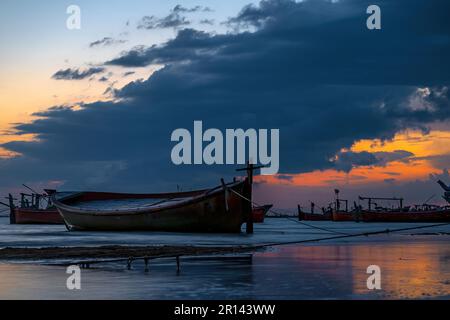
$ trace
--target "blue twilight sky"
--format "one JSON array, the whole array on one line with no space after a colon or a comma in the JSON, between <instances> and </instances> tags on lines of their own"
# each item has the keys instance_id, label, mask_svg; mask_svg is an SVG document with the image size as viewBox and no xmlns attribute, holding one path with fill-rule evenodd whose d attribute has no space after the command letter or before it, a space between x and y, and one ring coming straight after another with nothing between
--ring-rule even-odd
<instances>
[{"instance_id":1,"label":"blue twilight sky","mask_svg":"<svg viewBox=\"0 0 450 320\"><path fill-rule=\"evenodd\" d=\"M30 64L38 62L40 57L49 57L55 63L54 59L69 59L74 62L85 63L94 56L85 50L87 44L101 37L110 36L118 36L124 32L129 32L136 44L142 44L143 40L158 43L174 34L173 30L160 30L150 33L139 32L134 28L139 20L145 15L166 16L173 7L180 4L188 8L203 6L213 9L206 15L201 16L194 14L190 15L202 19L214 19L218 22L214 29L218 30L225 29L218 24L224 21L229 17L237 14L243 6L253 2L249 0L209 1L186 0L182 1L162 0L132 0L128 1L114 0L99 0L95 1L81 0L77 1L51 0L30 1L26 0L5 0L0 3L0 40L7 45L2 48L0 65L3 69L12 63L16 64L19 58L21 62ZM82 29L74 33L66 28L66 8L70 5L78 5L82 11ZM113 50L104 54L114 54ZM33 55L28 54L32 47ZM196 27L196 20L192 23ZM131 24L127 27L127 22Z\"/></svg>"}]
</instances>

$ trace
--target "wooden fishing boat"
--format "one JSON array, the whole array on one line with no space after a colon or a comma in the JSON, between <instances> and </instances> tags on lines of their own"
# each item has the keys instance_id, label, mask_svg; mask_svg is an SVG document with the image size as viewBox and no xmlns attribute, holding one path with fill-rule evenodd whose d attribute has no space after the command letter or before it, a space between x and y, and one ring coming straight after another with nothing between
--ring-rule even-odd
<instances>
[{"instance_id":1,"label":"wooden fishing boat","mask_svg":"<svg viewBox=\"0 0 450 320\"><path fill-rule=\"evenodd\" d=\"M358 218L357 218L355 213L353 212L343 211L333 210L332 215L332 220L336 222L351 221L358 221Z\"/></svg>"},{"instance_id":2,"label":"wooden fishing boat","mask_svg":"<svg viewBox=\"0 0 450 320\"><path fill-rule=\"evenodd\" d=\"M62 216L69 230L148 230L190 232L228 232L239 233L242 225L251 214L251 204L243 198L251 199L251 185L247 179L226 184L222 180L222 185L212 189L187 192L156 194L132 194L95 192L55 193L52 197L52 201Z\"/></svg>"},{"instance_id":3,"label":"wooden fishing boat","mask_svg":"<svg viewBox=\"0 0 450 320\"><path fill-rule=\"evenodd\" d=\"M10 220L11 224L63 224L64 222L61 216L56 208L43 209L23 208L13 208L11 212Z\"/></svg>"},{"instance_id":4,"label":"wooden fishing boat","mask_svg":"<svg viewBox=\"0 0 450 320\"><path fill-rule=\"evenodd\" d=\"M64 221L56 208L52 204L49 197L52 191L50 190L46 190L46 194L41 194L35 193L29 194L21 193L20 201L18 205L15 204L13 196L9 195L10 220L10 224L63 224Z\"/></svg>"},{"instance_id":5,"label":"wooden fishing boat","mask_svg":"<svg viewBox=\"0 0 450 320\"><path fill-rule=\"evenodd\" d=\"M300 205L297 205L298 219L300 221L304 220L307 221L328 221L332 219L332 216L331 211L322 208L323 213L315 213L314 210L314 203L311 203L311 212L309 213L303 211Z\"/></svg>"},{"instance_id":6,"label":"wooden fishing boat","mask_svg":"<svg viewBox=\"0 0 450 320\"><path fill-rule=\"evenodd\" d=\"M256 223L263 223L265 218L266 213L274 206L271 203L270 205L266 205L255 207L254 207L252 211L253 217L253 222Z\"/></svg>"},{"instance_id":7,"label":"wooden fishing boat","mask_svg":"<svg viewBox=\"0 0 450 320\"><path fill-rule=\"evenodd\" d=\"M427 201L422 205L416 205L412 207L408 206L404 208L403 204L404 198L385 198L363 197L359 196L359 200L368 200L368 209L362 210L364 209L359 208L358 217L360 221L369 222L446 222L450 221L450 206L444 206L444 207L428 204ZM374 205L374 200L398 201L398 206L392 209L384 208L380 206ZM446 187L440 180L440 184Z\"/></svg>"},{"instance_id":8,"label":"wooden fishing boat","mask_svg":"<svg viewBox=\"0 0 450 320\"><path fill-rule=\"evenodd\" d=\"M319 213L311 213L303 212L298 206L298 218L301 222L302 220L307 221L328 221L332 220L332 216L331 212Z\"/></svg>"},{"instance_id":9,"label":"wooden fishing boat","mask_svg":"<svg viewBox=\"0 0 450 320\"><path fill-rule=\"evenodd\" d=\"M361 211L360 216L361 221L368 222L450 222L450 207L445 207L443 208L439 208L427 210L423 210L413 211L409 210L381 211Z\"/></svg>"}]
</instances>

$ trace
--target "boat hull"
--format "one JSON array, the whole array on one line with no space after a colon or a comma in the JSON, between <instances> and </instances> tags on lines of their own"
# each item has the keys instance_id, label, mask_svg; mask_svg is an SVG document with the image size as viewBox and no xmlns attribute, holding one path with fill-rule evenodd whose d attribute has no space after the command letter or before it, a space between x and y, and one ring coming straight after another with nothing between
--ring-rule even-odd
<instances>
[{"instance_id":1,"label":"boat hull","mask_svg":"<svg viewBox=\"0 0 450 320\"><path fill-rule=\"evenodd\" d=\"M272 208L272 205L263 205L265 206L254 207L252 212L253 216L253 222L256 223L263 223L265 218L266 213Z\"/></svg>"},{"instance_id":2,"label":"boat hull","mask_svg":"<svg viewBox=\"0 0 450 320\"><path fill-rule=\"evenodd\" d=\"M15 216L11 220L15 224L63 224L64 220L59 213L56 208L52 209L40 210L28 208L14 208L11 213Z\"/></svg>"},{"instance_id":3,"label":"boat hull","mask_svg":"<svg viewBox=\"0 0 450 320\"><path fill-rule=\"evenodd\" d=\"M53 201L68 226L72 230L106 230L115 231L138 230L166 231L179 232L212 232L237 233L241 232L241 226L251 212L251 206L240 197L230 190L219 189L210 193L201 193L186 202L166 207L123 211L94 211L84 210L62 203L55 199ZM229 188L241 194L244 192L244 182L240 182ZM130 197L133 195L115 194L114 196L120 198L121 196ZM95 197L95 193L89 193L89 197ZM176 193L165 196L177 197Z\"/></svg>"},{"instance_id":4,"label":"boat hull","mask_svg":"<svg viewBox=\"0 0 450 320\"><path fill-rule=\"evenodd\" d=\"M357 221L359 220L355 218L355 214L349 212L341 211L333 211L332 216L332 220L336 222L353 221Z\"/></svg>"},{"instance_id":5,"label":"boat hull","mask_svg":"<svg viewBox=\"0 0 450 320\"><path fill-rule=\"evenodd\" d=\"M440 211L421 211L413 212L409 211L403 212L398 211L390 212L362 211L361 215L361 220L365 222L450 222L450 210L442 210Z\"/></svg>"}]
</instances>

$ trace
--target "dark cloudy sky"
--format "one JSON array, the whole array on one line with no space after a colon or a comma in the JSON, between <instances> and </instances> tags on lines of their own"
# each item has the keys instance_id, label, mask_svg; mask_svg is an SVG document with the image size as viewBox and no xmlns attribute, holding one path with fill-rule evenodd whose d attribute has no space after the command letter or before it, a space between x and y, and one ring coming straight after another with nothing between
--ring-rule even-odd
<instances>
[{"instance_id":1,"label":"dark cloudy sky","mask_svg":"<svg viewBox=\"0 0 450 320\"><path fill-rule=\"evenodd\" d=\"M434 181L438 176L449 179L445 171L450 165L449 87L450 69L450 2L443 0L419 0L373 1L353 0L325 1L266 0L250 4L246 1L168 1L119 1L113 6L101 1L95 5L79 0L82 13L82 30L72 31L65 30L65 5L43 0L43 7L35 9L38 37L30 38L26 19L21 21L18 6L36 7L37 3L29 1L7 1L1 4L2 38L11 44L0 56L0 67L6 71L0 78L2 127L0 170L0 188L2 193L25 182L40 187L51 185L64 189L92 189L141 191L174 190L178 184L187 189L218 183L220 177L231 178L235 173L232 166L174 166L170 159L170 133L177 128L192 128L194 120L202 120L205 128L280 128L280 176L261 178L256 188L257 198L286 208L313 199L324 204L336 186L351 198L363 192L378 195L401 195L413 202L424 201L430 195L440 192ZM366 7L375 3L381 8L382 30L366 29ZM14 27L6 32L6 23L12 21Z\"/></svg>"}]
</instances>

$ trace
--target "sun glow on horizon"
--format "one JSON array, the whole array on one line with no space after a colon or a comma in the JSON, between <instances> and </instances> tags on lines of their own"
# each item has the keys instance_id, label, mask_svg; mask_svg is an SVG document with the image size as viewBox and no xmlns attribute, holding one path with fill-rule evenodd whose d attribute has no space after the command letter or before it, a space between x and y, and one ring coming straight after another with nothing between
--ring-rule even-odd
<instances>
[{"instance_id":1,"label":"sun glow on horizon","mask_svg":"<svg viewBox=\"0 0 450 320\"><path fill-rule=\"evenodd\" d=\"M346 185L351 184L355 185L379 182L392 183L426 179L433 173L439 172L447 168L440 168L433 163L436 158L450 154L450 131L434 130L426 134L419 131L409 130L395 135L393 139L389 141L383 141L379 139L369 140L362 140L355 142L349 150L355 152L392 152L400 150L411 152L414 155L409 158L380 165L363 166L353 167L349 172L339 171L335 169L317 170L310 172L289 175L261 176L256 177L256 181L272 184L284 184L298 186L313 186L317 187L324 186Z\"/></svg>"}]
</instances>

